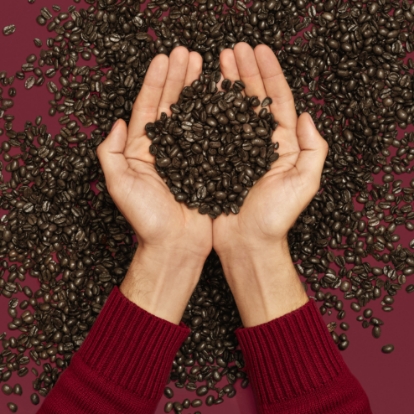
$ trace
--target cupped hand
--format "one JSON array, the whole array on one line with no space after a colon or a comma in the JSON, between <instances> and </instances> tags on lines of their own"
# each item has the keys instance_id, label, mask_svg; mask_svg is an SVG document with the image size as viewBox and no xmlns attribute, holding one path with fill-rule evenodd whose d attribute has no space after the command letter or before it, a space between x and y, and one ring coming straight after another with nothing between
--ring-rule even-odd
<instances>
[{"instance_id":1,"label":"cupped hand","mask_svg":"<svg viewBox=\"0 0 414 414\"><path fill-rule=\"evenodd\" d=\"M246 84L245 93L250 96L257 95L261 101L266 97L270 97L273 102L268 109L273 113L278 125L272 136L272 141L279 144L279 159L273 163L271 169L252 187L238 215L219 216L213 223L213 247L220 254L232 249L238 249L242 246L261 250L273 243L283 243L287 238L287 233L319 188L321 174L328 147L326 141L321 137L308 113L304 113L298 118L296 112L292 93L276 57L270 48L264 45L257 46L254 50L246 43L238 43L233 50L225 49L220 56L222 76L232 81L240 79Z\"/></svg>"},{"instance_id":2,"label":"cupped hand","mask_svg":"<svg viewBox=\"0 0 414 414\"><path fill-rule=\"evenodd\" d=\"M162 54L155 57L149 67L143 85L134 105L129 126L122 120L118 120L108 136L96 150L104 172L107 188L117 207L133 228L139 243L143 248L152 247L169 250L189 250L195 255L205 257L212 249L212 223L210 217L201 215L195 210L189 210L185 204L176 202L173 195L156 170L154 156L149 153L150 139L146 136L145 125L149 122L155 122L163 112L171 114L170 105L176 102L183 87L199 77L202 67L202 57L194 52L189 53L185 47L178 47L171 52L170 58Z\"/></svg>"},{"instance_id":3,"label":"cupped hand","mask_svg":"<svg viewBox=\"0 0 414 414\"><path fill-rule=\"evenodd\" d=\"M189 53L185 47L177 47L171 53L169 58L162 54L155 57L150 65L140 92L135 102L129 126L122 120L118 120L109 135L96 150L103 169L108 191L120 211L133 228L138 240L138 248L127 274L120 287L121 292L138 306L159 317L178 324L193 290L197 283L205 260L212 248L212 220L207 216L200 215L197 210L189 210L185 204L176 202L173 195L155 169L155 158L149 153L150 139L146 136L145 125L149 122L155 122L163 112L171 114L170 106L178 100L181 90L199 77L202 67L202 57L194 52Z\"/></svg>"}]
</instances>

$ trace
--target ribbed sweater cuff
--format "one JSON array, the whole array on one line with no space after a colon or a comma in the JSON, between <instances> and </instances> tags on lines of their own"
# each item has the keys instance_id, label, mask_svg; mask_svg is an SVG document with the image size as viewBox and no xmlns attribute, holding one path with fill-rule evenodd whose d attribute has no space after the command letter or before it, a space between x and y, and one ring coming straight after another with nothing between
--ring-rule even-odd
<instances>
[{"instance_id":1,"label":"ribbed sweater cuff","mask_svg":"<svg viewBox=\"0 0 414 414\"><path fill-rule=\"evenodd\" d=\"M108 298L100 314L76 356L81 358L90 368L115 384L134 393L138 393L142 399L159 399L166 384L173 360L180 346L190 333L190 329L183 324L176 325L155 316L140 308L129 300L115 287Z\"/></svg>"},{"instance_id":2,"label":"ribbed sweater cuff","mask_svg":"<svg viewBox=\"0 0 414 414\"><path fill-rule=\"evenodd\" d=\"M288 314L264 324L254 327L237 329L236 334L245 358L246 366L259 405L263 406L289 400L317 388L337 376L340 372L345 373L349 371L343 359L335 345L317 308L313 301L309 302L300 308Z\"/></svg>"}]
</instances>

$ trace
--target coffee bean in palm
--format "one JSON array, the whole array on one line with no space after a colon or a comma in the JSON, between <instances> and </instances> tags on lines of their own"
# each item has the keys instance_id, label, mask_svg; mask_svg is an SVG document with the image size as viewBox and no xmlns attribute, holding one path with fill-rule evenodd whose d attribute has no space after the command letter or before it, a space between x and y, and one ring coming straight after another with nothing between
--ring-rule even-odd
<instances>
[{"instance_id":1,"label":"coffee bean in palm","mask_svg":"<svg viewBox=\"0 0 414 414\"><path fill-rule=\"evenodd\" d=\"M213 219L222 213L238 214L250 189L265 173L277 158L271 138L276 126L273 114L265 111L259 116L253 109L261 103L257 97L249 97L242 94L245 85L240 81L232 83L227 79L223 80L225 90L220 92L212 78L203 74L199 78L183 89L177 103L171 105L172 114L168 117L164 112L156 123L147 123L146 128L147 135L152 141L149 152L155 156L157 170L174 195L176 201L185 203L191 208L196 206L201 214L209 214ZM264 102L270 103L272 99L266 98Z\"/></svg>"},{"instance_id":2,"label":"coffee bean in palm","mask_svg":"<svg viewBox=\"0 0 414 414\"><path fill-rule=\"evenodd\" d=\"M388 354L394 351L394 345L390 344L386 345L385 344L382 348L382 352L386 354Z\"/></svg>"}]
</instances>

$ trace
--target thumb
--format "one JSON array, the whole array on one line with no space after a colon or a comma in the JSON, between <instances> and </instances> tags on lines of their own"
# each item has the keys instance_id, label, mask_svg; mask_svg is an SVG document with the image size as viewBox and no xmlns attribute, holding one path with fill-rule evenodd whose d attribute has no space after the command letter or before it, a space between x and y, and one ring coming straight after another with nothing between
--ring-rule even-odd
<instances>
[{"instance_id":1,"label":"thumb","mask_svg":"<svg viewBox=\"0 0 414 414\"><path fill-rule=\"evenodd\" d=\"M319 133L309 113L305 112L300 115L297 125L297 130L298 142L300 149L300 153L296 163L296 167L300 175L302 175L307 186L315 192L317 191L320 185L320 179L324 164L328 151L328 144Z\"/></svg>"},{"instance_id":2,"label":"thumb","mask_svg":"<svg viewBox=\"0 0 414 414\"><path fill-rule=\"evenodd\" d=\"M107 185L112 187L123 173L128 169L128 164L124 155L124 153L127 137L127 125L122 119L118 119L115 123L110 133L102 143L97 148L97 155L102 167Z\"/></svg>"}]
</instances>

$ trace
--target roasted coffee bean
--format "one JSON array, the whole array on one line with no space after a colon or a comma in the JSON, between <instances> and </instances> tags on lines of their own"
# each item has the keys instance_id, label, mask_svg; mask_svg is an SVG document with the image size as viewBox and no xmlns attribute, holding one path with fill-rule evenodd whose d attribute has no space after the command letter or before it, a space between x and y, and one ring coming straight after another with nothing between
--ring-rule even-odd
<instances>
[{"instance_id":1,"label":"roasted coffee bean","mask_svg":"<svg viewBox=\"0 0 414 414\"><path fill-rule=\"evenodd\" d=\"M169 402L165 404L164 408L164 412L166 413L170 413L173 409L173 403L171 402Z\"/></svg>"},{"instance_id":2,"label":"roasted coffee bean","mask_svg":"<svg viewBox=\"0 0 414 414\"><path fill-rule=\"evenodd\" d=\"M411 284L407 286L406 289L407 293L411 293L414 292L414 284Z\"/></svg>"},{"instance_id":3,"label":"roasted coffee bean","mask_svg":"<svg viewBox=\"0 0 414 414\"><path fill-rule=\"evenodd\" d=\"M30 76L25 82L25 87L26 89L30 89L34 86L35 82L35 78L34 76Z\"/></svg>"},{"instance_id":4,"label":"roasted coffee bean","mask_svg":"<svg viewBox=\"0 0 414 414\"><path fill-rule=\"evenodd\" d=\"M12 25L5 26L3 29L3 34L6 36L8 36L14 33L16 29L16 27L13 23Z\"/></svg>"},{"instance_id":5,"label":"roasted coffee bean","mask_svg":"<svg viewBox=\"0 0 414 414\"><path fill-rule=\"evenodd\" d=\"M248 5L227 0L231 13L221 9L223 2L188 2L185 8L173 9L171 5L132 7L129 2L105 2L105 12L97 7L77 11L73 5L54 18L48 9L41 9L37 21L51 33L37 59L30 55L16 74L0 73L0 116L4 120L0 170L1 207L9 217L0 223L0 247L5 261L17 265L0 278L2 294L11 300L21 289L28 298L9 310L11 330L28 329L24 334L38 343L8 335L2 347L15 354L20 346L44 370L35 388L40 395L46 395L59 376L43 366L49 358L58 371L65 369L94 322L112 287L120 283L128 268L135 247L132 230L111 201L96 156L96 147L105 139L116 119L130 120L133 103L140 90L148 65L157 53L169 54L177 44L188 45L191 50L203 51L203 75L182 92L182 98L171 107L171 117L161 117L147 133L152 141L151 154L157 159L171 159L163 178L177 200L212 217L240 211L250 190L278 158L278 144L270 144L273 122L263 97L245 97L244 82L223 80L220 92L220 50L233 47L240 38L253 46L267 43L277 55L294 97L297 113L308 112L330 147L321 178L321 188L291 229L288 238L291 255L325 314L337 311L338 321L345 318L343 302L335 290L340 291L363 312L371 301L383 297L383 311L391 307L384 297L394 299L414 269L414 239L404 247L398 231L403 224L407 231L414 230L413 196L414 180L408 185L399 178L412 171L414 133L406 132L397 138L398 132L412 123L412 59L404 63L402 56L412 50L408 9L386 2L368 3L369 21L364 19L364 7L342 11L342 6L328 1L307 5L303 2L254 2ZM234 329L242 324L216 254L211 254L182 320L192 327L190 338L177 353L171 372L171 381L179 388L194 390L220 376L232 383L240 378L246 387L249 379L238 375L245 362L235 346ZM17 132L11 113L18 79L29 85L50 90L49 115L62 118L60 133L49 137L47 120L36 119ZM24 289L25 272L38 279L39 287L32 292ZM364 24L377 28L365 41L358 38ZM68 309L74 312L68 334L62 319ZM35 337L46 330L50 336L47 348ZM336 334L338 348L345 349L349 340ZM11 368L17 376L25 374L25 363ZM189 20L205 24L201 29L181 25ZM217 405L223 397L225 384L214 398ZM10 379L12 371L3 371L2 381ZM363 326L377 328L360 315ZM26 259L39 256L38 246L42 246L41 261ZM295 41L289 39L304 29L304 33ZM43 291L45 276L51 291ZM148 34L148 27L156 27L154 36ZM273 30L283 19L283 30ZM43 46L41 39L35 39L35 47ZM12 175L8 180L3 174L3 169ZM209 327L212 320L217 325L214 331ZM414 285L408 285L407 292L414 291ZM107 254L108 247L118 260ZM94 127L87 135L83 128ZM201 368L191 375L188 369ZM156 128L164 132L156 138Z\"/></svg>"},{"instance_id":6,"label":"roasted coffee bean","mask_svg":"<svg viewBox=\"0 0 414 414\"><path fill-rule=\"evenodd\" d=\"M174 397L174 393L172 389L168 387L167 386L164 390L164 394L167 398L171 398L170 399Z\"/></svg>"},{"instance_id":7,"label":"roasted coffee bean","mask_svg":"<svg viewBox=\"0 0 414 414\"><path fill-rule=\"evenodd\" d=\"M202 400L200 399L196 399L191 402L191 406L195 408L200 407L202 404Z\"/></svg>"},{"instance_id":8,"label":"roasted coffee bean","mask_svg":"<svg viewBox=\"0 0 414 414\"><path fill-rule=\"evenodd\" d=\"M31 396L31 401L33 405L38 405L40 401L38 395L35 393L34 392Z\"/></svg>"},{"instance_id":9,"label":"roasted coffee bean","mask_svg":"<svg viewBox=\"0 0 414 414\"><path fill-rule=\"evenodd\" d=\"M215 400L213 396L211 395L209 395L206 399L206 405L208 406L212 406L215 402Z\"/></svg>"},{"instance_id":10,"label":"roasted coffee bean","mask_svg":"<svg viewBox=\"0 0 414 414\"><path fill-rule=\"evenodd\" d=\"M349 325L347 323L343 322L340 324L340 328L345 331L347 331L349 329Z\"/></svg>"},{"instance_id":11,"label":"roasted coffee bean","mask_svg":"<svg viewBox=\"0 0 414 414\"><path fill-rule=\"evenodd\" d=\"M18 411L18 406L14 403L10 402L8 403L7 404L8 409L9 407L10 412L14 413Z\"/></svg>"},{"instance_id":12,"label":"roasted coffee bean","mask_svg":"<svg viewBox=\"0 0 414 414\"><path fill-rule=\"evenodd\" d=\"M20 384L16 384L13 389L14 394L18 395L22 395L22 388Z\"/></svg>"},{"instance_id":13,"label":"roasted coffee bean","mask_svg":"<svg viewBox=\"0 0 414 414\"><path fill-rule=\"evenodd\" d=\"M383 302L388 305L392 305L394 302L394 298L391 296L388 295L383 298Z\"/></svg>"},{"instance_id":14,"label":"roasted coffee bean","mask_svg":"<svg viewBox=\"0 0 414 414\"><path fill-rule=\"evenodd\" d=\"M238 214L251 186L266 172L265 168L277 159L271 137L276 125L271 114L263 111L260 120L252 108L261 104L257 97L243 97L240 91L244 88L243 83L237 81L232 85L228 79L223 80L226 94L217 90L215 82L203 74L191 85L197 85L197 90L188 86L184 88L177 103L171 106L172 114L169 118L164 112L158 121L147 124L145 128L148 136L152 142L149 152L156 157L156 169L174 194L176 202L186 202L191 209L195 200L204 200L198 207L199 212L215 218L222 213ZM200 181L189 182L187 178L195 159L202 168L199 168L197 174L204 184L200 186ZM191 130L198 134L203 131L212 140L204 139L203 144L195 143ZM243 150L244 171L239 175L238 164L241 160L237 155L237 146L241 146ZM204 122L199 115L202 103L206 104L204 111L209 113ZM173 162L167 154L173 157L180 154L184 161ZM217 181L223 182L222 188L218 191L214 191ZM239 144L233 143L234 137L243 137ZM189 114L184 120L180 119L181 113ZM167 147L175 144L175 149L173 153ZM178 192L178 188L186 188L185 192ZM180 153L179 147L188 149ZM170 136L171 130L176 139ZM218 148L220 155L215 157ZM253 132L260 138L254 138ZM216 140L220 134L222 140ZM180 166L180 173L176 172ZM268 105L271 100L267 98ZM248 118L252 124L247 123ZM197 107L195 102L200 102ZM212 149L214 154L209 154ZM213 105L212 101L218 104ZM231 188L230 180L233 184Z\"/></svg>"},{"instance_id":15,"label":"roasted coffee bean","mask_svg":"<svg viewBox=\"0 0 414 414\"><path fill-rule=\"evenodd\" d=\"M5 383L2 387L2 390L5 395L9 395L12 394L13 390L13 389L10 385L6 384Z\"/></svg>"},{"instance_id":16,"label":"roasted coffee bean","mask_svg":"<svg viewBox=\"0 0 414 414\"><path fill-rule=\"evenodd\" d=\"M372 334L374 337L375 338L379 338L381 335L381 328L378 326L374 326L372 330Z\"/></svg>"},{"instance_id":17,"label":"roasted coffee bean","mask_svg":"<svg viewBox=\"0 0 414 414\"><path fill-rule=\"evenodd\" d=\"M370 322L374 325L377 326L383 325L384 323L381 319L373 317Z\"/></svg>"},{"instance_id":18,"label":"roasted coffee bean","mask_svg":"<svg viewBox=\"0 0 414 414\"><path fill-rule=\"evenodd\" d=\"M354 302L351 305L351 309L355 311L355 312L359 312L361 310L361 306L358 303Z\"/></svg>"},{"instance_id":19,"label":"roasted coffee bean","mask_svg":"<svg viewBox=\"0 0 414 414\"><path fill-rule=\"evenodd\" d=\"M363 316L368 319L369 318L372 316L373 312L371 309L365 309L363 313Z\"/></svg>"},{"instance_id":20,"label":"roasted coffee bean","mask_svg":"<svg viewBox=\"0 0 414 414\"><path fill-rule=\"evenodd\" d=\"M382 352L386 354L388 354L394 351L394 345L390 344L386 345L385 344L382 348Z\"/></svg>"},{"instance_id":21,"label":"roasted coffee bean","mask_svg":"<svg viewBox=\"0 0 414 414\"><path fill-rule=\"evenodd\" d=\"M199 396L203 396L207 394L208 392L208 387L204 386L200 386L202 387L197 388L196 393Z\"/></svg>"}]
</instances>

